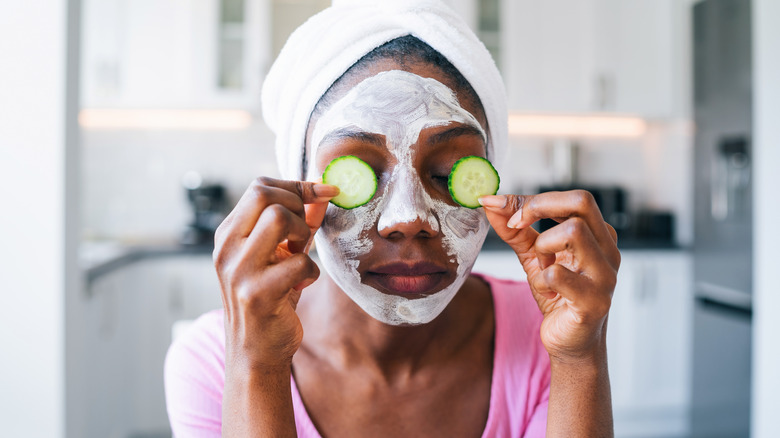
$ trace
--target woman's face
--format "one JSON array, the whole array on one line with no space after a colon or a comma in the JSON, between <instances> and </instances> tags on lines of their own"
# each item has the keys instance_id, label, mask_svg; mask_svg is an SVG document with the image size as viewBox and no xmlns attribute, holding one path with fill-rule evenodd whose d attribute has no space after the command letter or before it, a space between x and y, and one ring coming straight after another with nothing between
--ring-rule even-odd
<instances>
[{"instance_id":1,"label":"woman's face","mask_svg":"<svg viewBox=\"0 0 780 438\"><path fill-rule=\"evenodd\" d=\"M322 227L315 237L318 252L325 268L336 283L365 311L376 319L392 325L412 325L430 322L446 307L467 277L487 233L488 223L482 210L461 207L453 201L448 191L447 178L453 164L460 158L470 155L486 156L486 130L474 115L479 113L474 103L460 104L453 89L443 84L451 81L435 68L421 66L408 71L391 69L366 72L309 126L310 159L307 180L317 179L331 160L344 155L356 155L373 167L378 179L377 193L368 204L349 211L329 204Z\"/></svg>"}]
</instances>

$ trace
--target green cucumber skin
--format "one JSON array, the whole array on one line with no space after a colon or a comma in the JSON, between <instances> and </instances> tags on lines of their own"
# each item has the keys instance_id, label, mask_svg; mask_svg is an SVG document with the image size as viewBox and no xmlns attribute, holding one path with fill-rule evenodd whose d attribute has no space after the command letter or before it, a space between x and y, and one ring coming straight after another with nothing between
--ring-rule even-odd
<instances>
[{"instance_id":1,"label":"green cucumber skin","mask_svg":"<svg viewBox=\"0 0 780 438\"><path fill-rule=\"evenodd\" d=\"M468 205L461 202L458 198L453 187L453 175L460 164L467 160L478 159L483 161L488 164L497 178L497 182L495 192L486 194L487 195L495 195L497 192L500 185L500 176L495 168L490 161L482 157L476 156L466 156L455 162L449 175L448 180L448 189L453 200L460 205L467 208L474 209L481 207L481 205L477 203L476 205Z\"/></svg>"},{"instance_id":2,"label":"green cucumber skin","mask_svg":"<svg viewBox=\"0 0 780 438\"><path fill-rule=\"evenodd\" d=\"M453 200L460 205L467 208L474 209L481 207L478 203L474 205L469 205L462 202L458 198L453 187L453 176L460 164L467 160L477 159L487 163L489 167L493 172L497 180L495 192L487 194L496 194L500 183L500 176L490 161L482 157L476 156L467 156L458 160L453 166L448 178L448 190ZM323 183L328 184L328 180L327 176L333 165L338 162L344 160L357 160L368 168L374 171L366 162L355 156L351 155L347 155L336 158L330 162L323 173ZM353 205L344 205L332 199L330 202L343 209L350 210L367 204L374 196L378 186L378 181L374 173L374 186L371 195L363 202Z\"/></svg>"},{"instance_id":3,"label":"green cucumber skin","mask_svg":"<svg viewBox=\"0 0 780 438\"><path fill-rule=\"evenodd\" d=\"M328 184L327 177L329 170L333 170L332 166L337 163L344 160L356 160L364 165L371 170L374 178L373 179L374 186L371 195L364 202L353 205L343 205L333 199L330 200L331 203L343 209L350 210L364 205L371 201L375 195L378 185L376 174L373 172L373 168L360 158L353 155L344 155L346 156L341 156L334 159L330 162L323 173L322 177L323 183Z\"/></svg>"}]
</instances>

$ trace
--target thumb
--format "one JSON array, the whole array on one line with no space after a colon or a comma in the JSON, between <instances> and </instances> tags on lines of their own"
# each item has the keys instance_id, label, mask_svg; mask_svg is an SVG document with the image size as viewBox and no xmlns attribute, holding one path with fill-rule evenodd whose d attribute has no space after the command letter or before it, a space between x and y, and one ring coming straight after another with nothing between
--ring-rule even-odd
<instances>
[{"instance_id":1,"label":"thumb","mask_svg":"<svg viewBox=\"0 0 780 438\"><path fill-rule=\"evenodd\" d=\"M510 228L508 224L517 222L521 218L523 206L525 205L527 197L522 195L492 195L479 197L479 201L483 206L488 220L499 237L512 247L516 254L523 259L523 255L531 251L539 233L529 226L522 228Z\"/></svg>"},{"instance_id":2,"label":"thumb","mask_svg":"<svg viewBox=\"0 0 780 438\"><path fill-rule=\"evenodd\" d=\"M308 241L304 242L297 242L293 243L292 252L301 252L308 253L313 241L314 235L320 227L324 219L329 202L332 197L329 192L329 196L318 198L309 203L304 203L304 213L305 222L309 227L311 232ZM312 190L318 186L328 187L329 188L333 186L322 185L322 179L320 178L313 182Z\"/></svg>"},{"instance_id":3,"label":"thumb","mask_svg":"<svg viewBox=\"0 0 780 438\"><path fill-rule=\"evenodd\" d=\"M306 223L309 227L311 231L310 237L303 250L307 254L313 242L314 236L320 227L324 219L328 206L327 202L320 203L308 204L304 205Z\"/></svg>"},{"instance_id":4,"label":"thumb","mask_svg":"<svg viewBox=\"0 0 780 438\"><path fill-rule=\"evenodd\" d=\"M322 224L328 206L328 202L317 202L319 203L306 204L304 205L305 213L305 222L309 227L311 232L308 241L294 242L287 241L290 253L300 253L298 252L308 253L312 243L315 234Z\"/></svg>"},{"instance_id":5,"label":"thumb","mask_svg":"<svg viewBox=\"0 0 780 438\"><path fill-rule=\"evenodd\" d=\"M319 229L324 219L328 206L328 202L319 202L321 203L308 204L304 205L305 213L305 221L306 223L312 231L312 235Z\"/></svg>"},{"instance_id":6,"label":"thumb","mask_svg":"<svg viewBox=\"0 0 780 438\"><path fill-rule=\"evenodd\" d=\"M324 200L319 201L321 202L308 203L304 205L305 213L305 221L311 230L311 234L312 238L323 222L329 202L332 196ZM322 184L322 178L318 178L315 182L317 184Z\"/></svg>"}]
</instances>

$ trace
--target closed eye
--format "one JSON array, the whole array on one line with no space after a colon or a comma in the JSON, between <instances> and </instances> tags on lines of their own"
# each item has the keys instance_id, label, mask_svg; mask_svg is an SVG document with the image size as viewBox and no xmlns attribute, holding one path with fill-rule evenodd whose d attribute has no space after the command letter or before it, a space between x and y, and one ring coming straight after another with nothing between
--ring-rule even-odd
<instances>
[{"instance_id":1,"label":"closed eye","mask_svg":"<svg viewBox=\"0 0 780 438\"><path fill-rule=\"evenodd\" d=\"M448 184L449 175L432 175L431 177L433 181L437 184L438 184L442 185L446 187Z\"/></svg>"}]
</instances>

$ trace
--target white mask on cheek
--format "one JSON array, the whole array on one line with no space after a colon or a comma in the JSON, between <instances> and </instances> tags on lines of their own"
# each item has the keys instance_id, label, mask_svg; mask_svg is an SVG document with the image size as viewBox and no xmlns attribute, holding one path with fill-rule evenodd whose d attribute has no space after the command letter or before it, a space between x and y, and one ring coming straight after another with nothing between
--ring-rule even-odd
<instances>
[{"instance_id":1,"label":"white mask on cheek","mask_svg":"<svg viewBox=\"0 0 780 438\"><path fill-rule=\"evenodd\" d=\"M454 93L440 82L403 71L393 70L380 73L363 81L352 89L319 119L313 132L311 156L316 158L318 145L326 135L338 130L349 129L385 135L388 148L397 160L383 193L379 193L366 205L347 211L330 204L321 229L315 236L316 246L323 265L335 282L354 302L375 319L393 325L412 325L428 323L442 312L465 281L477 256L488 230L488 223L484 212L451 205L430 196L413 165L413 146L423 129L457 122L473 126L485 134L475 117L460 106ZM426 222L432 231L440 233L451 263L457 263L457 275L455 281L441 290L422 298L413 299L384 293L362 283L358 268L358 258L371 251L373 244L368 235L372 230L381 231L400 223L418 221ZM319 177L312 158L308 172L308 179Z\"/></svg>"}]
</instances>

